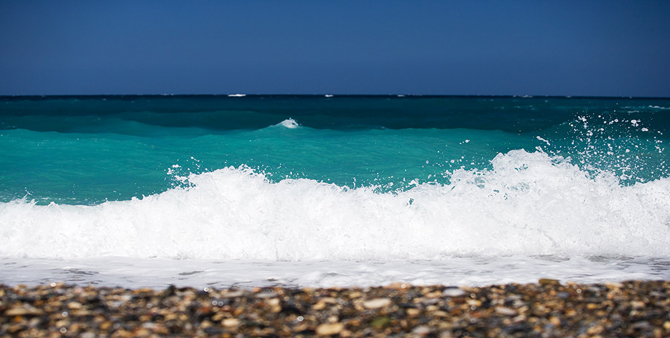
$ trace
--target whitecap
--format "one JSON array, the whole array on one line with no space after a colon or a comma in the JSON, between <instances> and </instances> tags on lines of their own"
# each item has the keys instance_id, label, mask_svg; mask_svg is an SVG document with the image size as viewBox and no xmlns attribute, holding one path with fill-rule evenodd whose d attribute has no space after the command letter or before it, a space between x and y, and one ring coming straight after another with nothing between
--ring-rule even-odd
<instances>
[{"instance_id":1,"label":"whitecap","mask_svg":"<svg viewBox=\"0 0 670 338\"><path fill-rule=\"evenodd\" d=\"M491 257L512 255L607 256L670 256L670 178L622 187L616 175L605 173L594 176L563 159L542 153L519 150L499 155L493 160L491 170L455 170L449 184L418 184L406 191L379 193L372 187L348 188L307 179L287 179L272 183L263 174L244 167L222 169L187 177L191 186L128 201L107 202L96 206L40 205L24 200L0 204L0 256L66 258L112 256L193 259L296 261L313 260L416 260L455 256Z\"/></svg>"},{"instance_id":2,"label":"whitecap","mask_svg":"<svg viewBox=\"0 0 670 338\"><path fill-rule=\"evenodd\" d=\"M294 119L290 118L279 123L279 125L290 129L294 129L299 127L299 124Z\"/></svg>"}]
</instances>

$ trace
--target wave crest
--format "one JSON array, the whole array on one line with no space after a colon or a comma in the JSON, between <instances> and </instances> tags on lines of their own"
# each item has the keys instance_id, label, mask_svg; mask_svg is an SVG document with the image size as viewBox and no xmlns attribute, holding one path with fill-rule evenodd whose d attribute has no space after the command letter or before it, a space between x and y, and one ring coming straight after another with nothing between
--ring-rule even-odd
<instances>
[{"instance_id":1,"label":"wave crest","mask_svg":"<svg viewBox=\"0 0 670 338\"><path fill-rule=\"evenodd\" d=\"M670 182L668 178L621 187L616 176L605 173L593 176L560 157L552 157L542 152L518 150L496 156L491 170L455 170L449 184L418 184L409 190L390 193L375 193L375 187L348 188L306 179L287 179L273 184L263 174L244 167L222 169L188 177L191 187L173 189L163 193L129 201L109 202L94 206L38 205L24 200L0 204L0 255L39 257L79 257L102 256L193 258L270 260L359 260L430 259L454 256L535 255L670 255Z\"/></svg>"},{"instance_id":2,"label":"wave crest","mask_svg":"<svg viewBox=\"0 0 670 338\"><path fill-rule=\"evenodd\" d=\"M299 125L294 119L290 118L285 120L284 120L279 124L282 126L290 129L294 129L299 127Z\"/></svg>"}]
</instances>

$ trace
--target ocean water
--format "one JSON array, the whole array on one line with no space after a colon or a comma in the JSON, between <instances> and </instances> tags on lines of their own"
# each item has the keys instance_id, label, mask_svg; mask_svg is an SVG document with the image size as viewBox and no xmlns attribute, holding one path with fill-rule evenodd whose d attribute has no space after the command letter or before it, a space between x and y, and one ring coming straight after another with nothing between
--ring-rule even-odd
<instances>
[{"instance_id":1,"label":"ocean water","mask_svg":"<svg viewBox=\"0 0 670 338\"><path fill-rule=\"evenodd\" d=\"M397 281L417 284L481 285L555 278L562 281L595 282L635 279L670 279L670 139L670 99L624 98L377 96L148 96L0 97L0 284L31 284L57 282L163 288L170 284L197 286L359 286L382 285Z\"/></svg>"}]
</instances>

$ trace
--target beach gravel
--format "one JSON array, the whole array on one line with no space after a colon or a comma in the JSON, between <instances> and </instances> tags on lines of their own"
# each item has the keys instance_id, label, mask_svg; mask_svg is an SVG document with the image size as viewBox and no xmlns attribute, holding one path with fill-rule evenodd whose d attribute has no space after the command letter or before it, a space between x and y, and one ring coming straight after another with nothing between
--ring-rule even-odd
<instances>
[{"instance_id":1,"label":"beach gravel","mask_svg":"<svg viewBox=\"0 0 670 338\"><path fill-rule=\"evenodd\" d=\"M55 284L35 286L0 286L0 337L163 337L167 336L228 337L262 336L269 337L329 336L342 337L670 337L670 281L630 281L618 283L590 284L562 283L549 279L543 279L534 284L511 284L479 287L415 286L397 283L385 287L316 289L308 288L201 289L169 287L165 290L117 288Z\"/></svg>"}]
</instances>

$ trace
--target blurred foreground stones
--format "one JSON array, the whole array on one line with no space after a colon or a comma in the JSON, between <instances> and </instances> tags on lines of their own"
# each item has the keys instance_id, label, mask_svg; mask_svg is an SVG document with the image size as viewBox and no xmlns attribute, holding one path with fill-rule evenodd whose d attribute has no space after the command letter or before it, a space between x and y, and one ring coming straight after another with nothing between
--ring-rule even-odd
<instances>
[{"instance_id":1,"label":"blurred foreground stones","mask_svg":"<svg viewBox=\"0 0 670 338\"><path fill-rule=\"evenodd\" d=\"M0 285L0 337L163 337L167 336L228 337L262 336L269 337L329 336L348 337L670 337L670 281L635 281L616 283L582 285L569 283L563 286L556 280L542 279L536 284L513 284L484 287L454 287L438 286L416 287L399 283L385 287L363 288L298 289L277 287L247 290L237 289L199 289L170 287L164 290L72 286L57 284L33 287Z\"/></svg>"}]
</instances>

